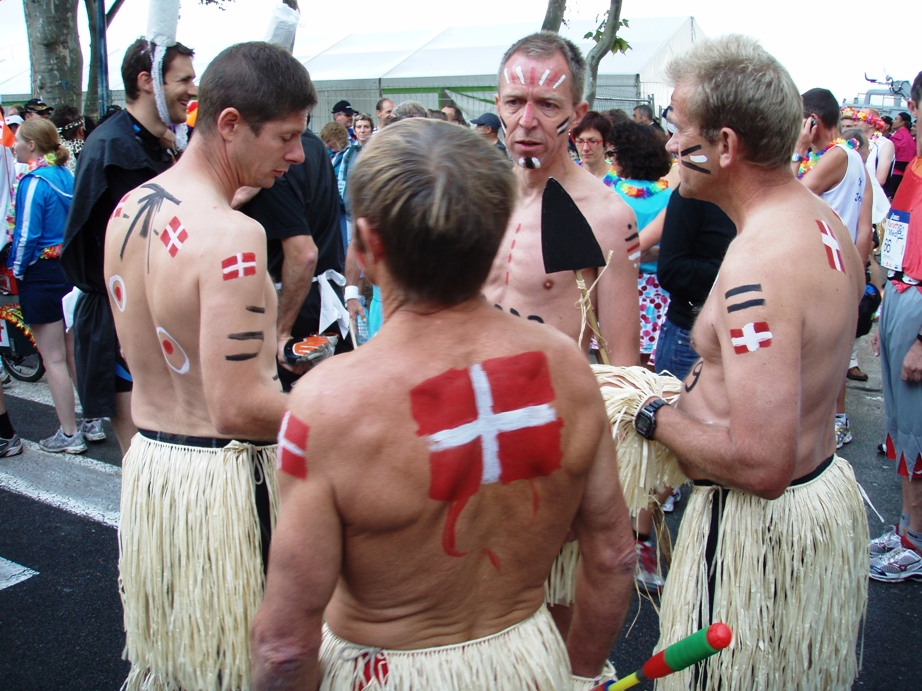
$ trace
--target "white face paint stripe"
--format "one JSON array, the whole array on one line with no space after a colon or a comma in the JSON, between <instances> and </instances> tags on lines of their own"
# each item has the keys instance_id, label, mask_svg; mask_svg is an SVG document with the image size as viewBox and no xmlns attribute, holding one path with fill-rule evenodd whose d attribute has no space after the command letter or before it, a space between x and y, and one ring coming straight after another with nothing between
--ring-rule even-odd
<instances>
[{"instance_id":1,"label":"white face paint stripe","mask_svg":"<svg viewBox=\"0 0 922 691\"><path fill-rule=\"evenodd\" d=\"M692 162L699 163L704 163L708 161L708 156L701 154L699 155L691 155L688 157Z\"/></svg>"},{"instance_id":2,"label":"white face paint stripe","mask_svg":"<svg viewBox=\"0 0 922 691\"><path fill-rule=\"evenodd\" d=\"M564 81L566 79L566 75L561 75L561 76L552 87L553 89L557 89Z\"/></svg>"},{"instance_id":3,"label":"white face paint stripe","mask_svg":"<svg viewBox=\"0 0 922 691\"><path fill-rule=\"evenodd\" d=\"M511 83L509 72L508 68L504 68L504 75L506 83L509 84Z\"/></svg>"},{"instance_id":4,"label":"white face paint stripe","mask_svg":"<svg viewBox=\"0 0 922 691\"><path fill-rule=\"evenodd\" d=\"M520 65L516 65L514 69L517 76L523 85L527 84L526 83L522 68Z\"/></svg>"},{"instance_id":5,"label":"white face paint stripe","mask_svg":"<svg viewBox=\"0 0 922 691\"><path fill-rule=\"evenodd\" d=\"M544 85L547 79L550 74L550 69L546 69L543 74L540 80L539 81L539 85Z\"/></svg>"},{"instance_id":6,"label":"white face paint stripe","mask_svg":"<svg viewBox=\"0 0 922 691\"><path fill-rule=\"evenodd\" d=\"M488 377L479 363L469 368L477 412L477 420L458 427L441 431L429 436L428 441L430 451L435 452L462 446L480 438L482 451L482 484L498 483L501 473L498 436L500 433L541 426L553 422L557 419L556 410L549 404L536 405L501 413L494 413L491 387Z\"/></svg>"}]
</instances>

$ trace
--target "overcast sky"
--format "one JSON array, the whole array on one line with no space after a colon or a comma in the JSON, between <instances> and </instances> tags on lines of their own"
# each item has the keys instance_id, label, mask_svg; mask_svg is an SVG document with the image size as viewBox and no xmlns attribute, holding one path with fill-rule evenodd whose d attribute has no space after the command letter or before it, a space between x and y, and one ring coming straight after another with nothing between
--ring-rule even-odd
<instances>
[{"instance_id":1,"label":"overcast sky","mask_svg":"<svg viewBox=\"0 0 922 691\"><path fill-rule=\"evenodd\" d=\"M918 3L882 7L882 13L871 3L806 3L801 0L777 0L772 3L730 3L725 0L657 0L651 1L624 0L622 17L693 16L706 36L735 32L753 35L788 68L801 92L818 85L831 89L840 102L868 88L862 74L883 79L885 74L911 81L922 68L922 38L918 38L922 10ZM544 0L462 0L456 3L433 0L353 0L339 3L328 0L299 0L302 14L297 47L330 45L349 33L377 33L403 29L437 28L498 23L531 22L539 29L546 7ZM196 48L196 68L200 75L213 55L232 43L263 38L273 0L236 0L226 11L200 6L196 0L183 0L177 39ZM0 94L29 91L28 45L21 0L0 0ZM146 29L148 0L127 0L109 30L109 48L123 48ZM592 18L607 9L606 0L569 0L568 18ZM88 42L84 9L81 1L79 26L82 40ZM863 17L854 9L842 10L846 5L868 10Z\"/></svg>"}]
</instances>

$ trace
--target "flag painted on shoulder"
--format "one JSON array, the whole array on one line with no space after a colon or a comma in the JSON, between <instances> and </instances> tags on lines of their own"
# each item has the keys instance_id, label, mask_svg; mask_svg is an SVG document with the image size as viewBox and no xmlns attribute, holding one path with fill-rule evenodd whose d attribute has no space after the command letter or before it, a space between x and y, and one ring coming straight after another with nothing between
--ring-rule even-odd
<instances>
[{"instance_id":1,"label":"flag painted on shoulder","mask_svg":"<svg viewBox=\"0 0 922 691\"><path fill-rule=\"evenodd\" d=\"M766 348L771 346L773 336L770 330L767 322L756 322L746 324L740 329L730 329L731 341L734 347L734 352L738 354L753 352L761 348Z\"/></svg>"},{"instance_id":2,"label":"flag painted on shoulder","mask_svg":"<svg viewBox=\"0 0 922 691\"><path fill-rule=\"evenodd\" d=\"M546 357L543 352L528 352L516 356L487 360L463 370L451 369L416 386L410 392L412 414L418 425L417 435L427 438L430 454L431 480L429 498L451 503L443 537L443 549L451 556L464 556L456 548L455 526L461 511L482 484L508 483L549 476L561 466L561 430L563 423L552 404L555 398Z\"/></svg>"},{"instance_id":3,"label":"flag painted on shoulder","mask_svg":"<svg viewBox=\"0 0 922 691\"><path fill-rule=\"evenodd\" d=\"M830 226L825 221L817 220L816 222L820 230L822 237L822 241L826 252L827 258L830 268L845 273L845 270L840 246Z\"/></svg>"},{"instance_id":4,"label":"flag painted on shoulder","mask_svg":"<svg viewBox=\"0 0 922 691\"><path fill-rule=\"evenodd\" d=\"M169 253L171 257L175 257L178 252L188 238L188 233L177 217L173 217L161 233L160 238Z\"/></svg>"},{"instance_id":5,"label":"flag painted on shoulder","mask_svg":"<svg viewBox=\"0 0 922 691\"><path fill-rule=\"evenodd\" d=\"M307 468L306 449L309 427L287 410L283 418L278 438L277 463L278 469L288 474L301 479L307 479Z\"/></svg>"},{"instance_id":6,"label":"flag painted on shoulder","mask_svg":"<svg viewBox=\"0 0 922 691\"><path fill-rule=\"evenodd\" d=\"M256 257L254 252L237 253L221 261L223 279L226 281L256 274Z\"/></svg>"}]
</instances>

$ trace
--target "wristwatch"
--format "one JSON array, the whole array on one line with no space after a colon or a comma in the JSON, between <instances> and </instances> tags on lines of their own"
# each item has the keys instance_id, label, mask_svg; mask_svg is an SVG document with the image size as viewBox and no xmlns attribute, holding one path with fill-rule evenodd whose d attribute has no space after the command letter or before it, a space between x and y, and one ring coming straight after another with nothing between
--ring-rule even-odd
<instances>
[{"instance_id":1,"label":"wristwatch","mask_svg":"<svg viewBox=\"0 0 922 691\"><path fill-rule=\"evenodd\" d=\"M667 403L664 399L659 398L652 401L640 409L637 413L634 419L634 427L638 434L647 439L652 439L656 426L656 412Z\"/></svg>"}]
</instances>

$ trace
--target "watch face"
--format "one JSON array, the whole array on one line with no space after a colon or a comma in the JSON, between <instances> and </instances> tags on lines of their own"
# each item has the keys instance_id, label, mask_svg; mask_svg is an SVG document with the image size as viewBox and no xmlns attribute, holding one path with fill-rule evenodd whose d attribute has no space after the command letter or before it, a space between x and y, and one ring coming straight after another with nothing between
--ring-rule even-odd
<instances>
[{"instance_id":1,"label":"watch face","mask_svg":"<svg viewBox=\"0 0 922 691\"><path fill-rule=\"evenodd\" d=\"M652 430L654 425L654 421L652 415L647 409L643 409L637 417L635 423L635 428L641 436L648 437Z\"/></svg>"}]
</instances>

